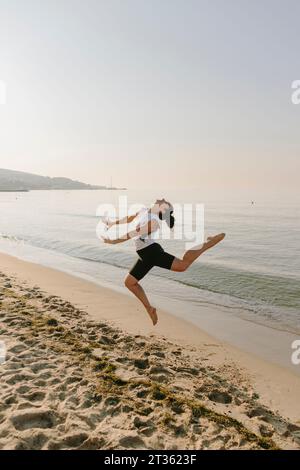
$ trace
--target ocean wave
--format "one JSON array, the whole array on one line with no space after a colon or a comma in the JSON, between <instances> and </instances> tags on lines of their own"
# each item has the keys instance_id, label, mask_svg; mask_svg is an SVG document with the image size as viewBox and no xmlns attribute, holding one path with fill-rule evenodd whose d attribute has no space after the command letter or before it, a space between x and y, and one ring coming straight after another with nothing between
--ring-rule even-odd
<instances>
[{"instance_id":1,"label":"ocean wave","mask_svg":"<svg viewBox=\"0 0 300 470\"><path fill-rule=\"evenodd\" d=\"M18 237L12 235L8 235L6 234L0 233L0 239L13 242L20 243L24 243L25 241L25 240Z\"/></svg>"},{"instance_id":2,"label":"ocean wave","mask_svg":"<svg viewBox=\"0 0 300 470\"><path fill-rule=\"evenodd\" d=\"M230 268L223 265L218 266L215 261L211 263L203 262L194 264L189 271L180 274L154 268L150 273L157 278L165 278L174 283L174 293L178 284L196 289L200 292L197 302L227 307L237 311L242 309L257 321L286 325L289 329L298 328L299 320L300 299L299 292L300 284L298 279L275 276ZM76 259L126 269L130 268L136 258L136 254L119 250L111 250L104 246L97 244L93 245L80 241L71 241L52 239L46 239L42 237L28 237L27 239L1 233L0 239L15 243L23 243L70 256Z\"/></svg>"}]
</instances>

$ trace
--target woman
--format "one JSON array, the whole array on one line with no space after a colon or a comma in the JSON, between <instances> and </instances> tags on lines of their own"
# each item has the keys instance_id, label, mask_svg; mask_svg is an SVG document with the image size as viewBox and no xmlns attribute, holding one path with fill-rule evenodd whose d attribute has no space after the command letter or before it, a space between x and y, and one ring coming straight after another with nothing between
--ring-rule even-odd
<instances>
[{"instance_id":1,"label":"woman","mask_svg":"<svg viewBox=\"0 0 300 470\"><path fill-rule=\"evenodd\" d=\"M160 228L161 221L164 220L171 229L173 228L175 221L172 204L164 199L158 199L150 209L145 209L132 216L128 216L123 219L108 223L109 227L116 224L131 223L136 217L138 222L136 229L122 237L114 240L103 238L105 243L115 244L123 242L135 237L135 242L138 259L128 274L125 279L125 286L141 301L155 326L158 320L156 308L151 305L139 281L155 266L177 272L181 272L186 271L189 267L201 254L221 241L225 236L224 232L212 237L208 237L207 241L198 249L194 249L186 251L181 259L178 258L164 251L160 244L156 243L151 236Z\"/></svg>"}]
</instances>

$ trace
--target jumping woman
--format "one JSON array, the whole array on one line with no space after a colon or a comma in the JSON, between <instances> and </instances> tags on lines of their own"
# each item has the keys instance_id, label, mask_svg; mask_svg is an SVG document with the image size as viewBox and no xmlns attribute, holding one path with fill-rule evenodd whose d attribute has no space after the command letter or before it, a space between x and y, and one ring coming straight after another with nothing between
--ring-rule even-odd
<instances>
[{"instance_id":1,"label":"jumping woman","mask_svg":"<svg viewBox=\"0 0 300 470\"><path fill-rule=\"evenodd\" d=\"M186 251L181 259L178 258L164 251L160 244L156 243L151 236L160 228L161 221L164 220L171 229L174 227L175 221L172 204L164 199L158 199L150 209L143 209L136 214L116 221L107 223L109 228L113 225L117 224L130 223L136 219L137 223L136 229L119 238L114 240L103 238L105 243L116 244L134 238L135 242L138 259L128 274L125 279L125 286L141 301L155 326L158 320L156 308L151 305L139 281L155 266L177 272L183 272L187 270L195 260L207 250L211 248L224 239L225 234L221 233L212 237L208 237L206 242L198 249L194 249Z\"/></svg>"}]
</instances>

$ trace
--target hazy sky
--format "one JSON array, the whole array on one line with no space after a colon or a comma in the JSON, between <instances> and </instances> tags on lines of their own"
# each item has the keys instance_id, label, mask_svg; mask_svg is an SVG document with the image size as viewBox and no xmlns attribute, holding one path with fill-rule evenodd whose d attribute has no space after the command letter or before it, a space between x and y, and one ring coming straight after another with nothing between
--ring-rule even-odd
<instances>
[{"instance_id":1,"label":"hazy sky","mask_svg":"<svg viewBox=\"0 0 300 470\"><path fill-rule=\"evenodd\" d=\"M291 103L291 83L300 77L300 2L289 0L58 0L0 0L0 79L7 84L7 104L0 106L0 167L15 169L53 176L67 176L92 183L109 184L111 174L114 184L130 187L183 187L204 188L222 193L226 191L289 194L299 193L300 153L300 106Z\"/></svg>"}]
</instances>

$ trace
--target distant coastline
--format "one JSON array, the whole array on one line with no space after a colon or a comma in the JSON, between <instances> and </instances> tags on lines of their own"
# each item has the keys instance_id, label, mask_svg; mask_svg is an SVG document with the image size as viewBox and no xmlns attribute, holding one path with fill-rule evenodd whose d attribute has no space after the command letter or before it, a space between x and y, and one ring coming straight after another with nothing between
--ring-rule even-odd
<instances>
[{"instance_id":1,"label":"distant coastline","mask_svg":"<svg viewBox=\"0 0 300 470\"><path fill-rule=\"evenodd\" d=\"M88 190L98 191L105 190L113 190L111 191L120 190L127 190L127 188L123 188L113 187L114 188L106 187L102 187L100 188L55 188L35 189L1 189L0 187L0 193L5 193L10 192L8 193L19 192L41 191L57 190L59 191L70 190L83 190L81 191Z\"/></svg>"},{"instance_id":2,"label":"distant coastline","mask_svg":"<svg viewBox=\"0 0 300 470\"><path fill-rule=\"evenodd\" d=\"M123 187L121 188L110 186L109 187L101 185L93 185L74 180L64 177L48 177L19 171L4 169L0 169L0 192L26 192L34 190L126 190L127 188Z\"/></svg>"},{"instance_id":3,"label":"distant coastline","mask_svg":"<svg viewBox=\"0 0 300 470\"><path fill-rule=\"evenodd\" d=\"M28 192L31 190L25 189L1 189L0 187L0 192Z\"/></svg>"}]
</instances>

